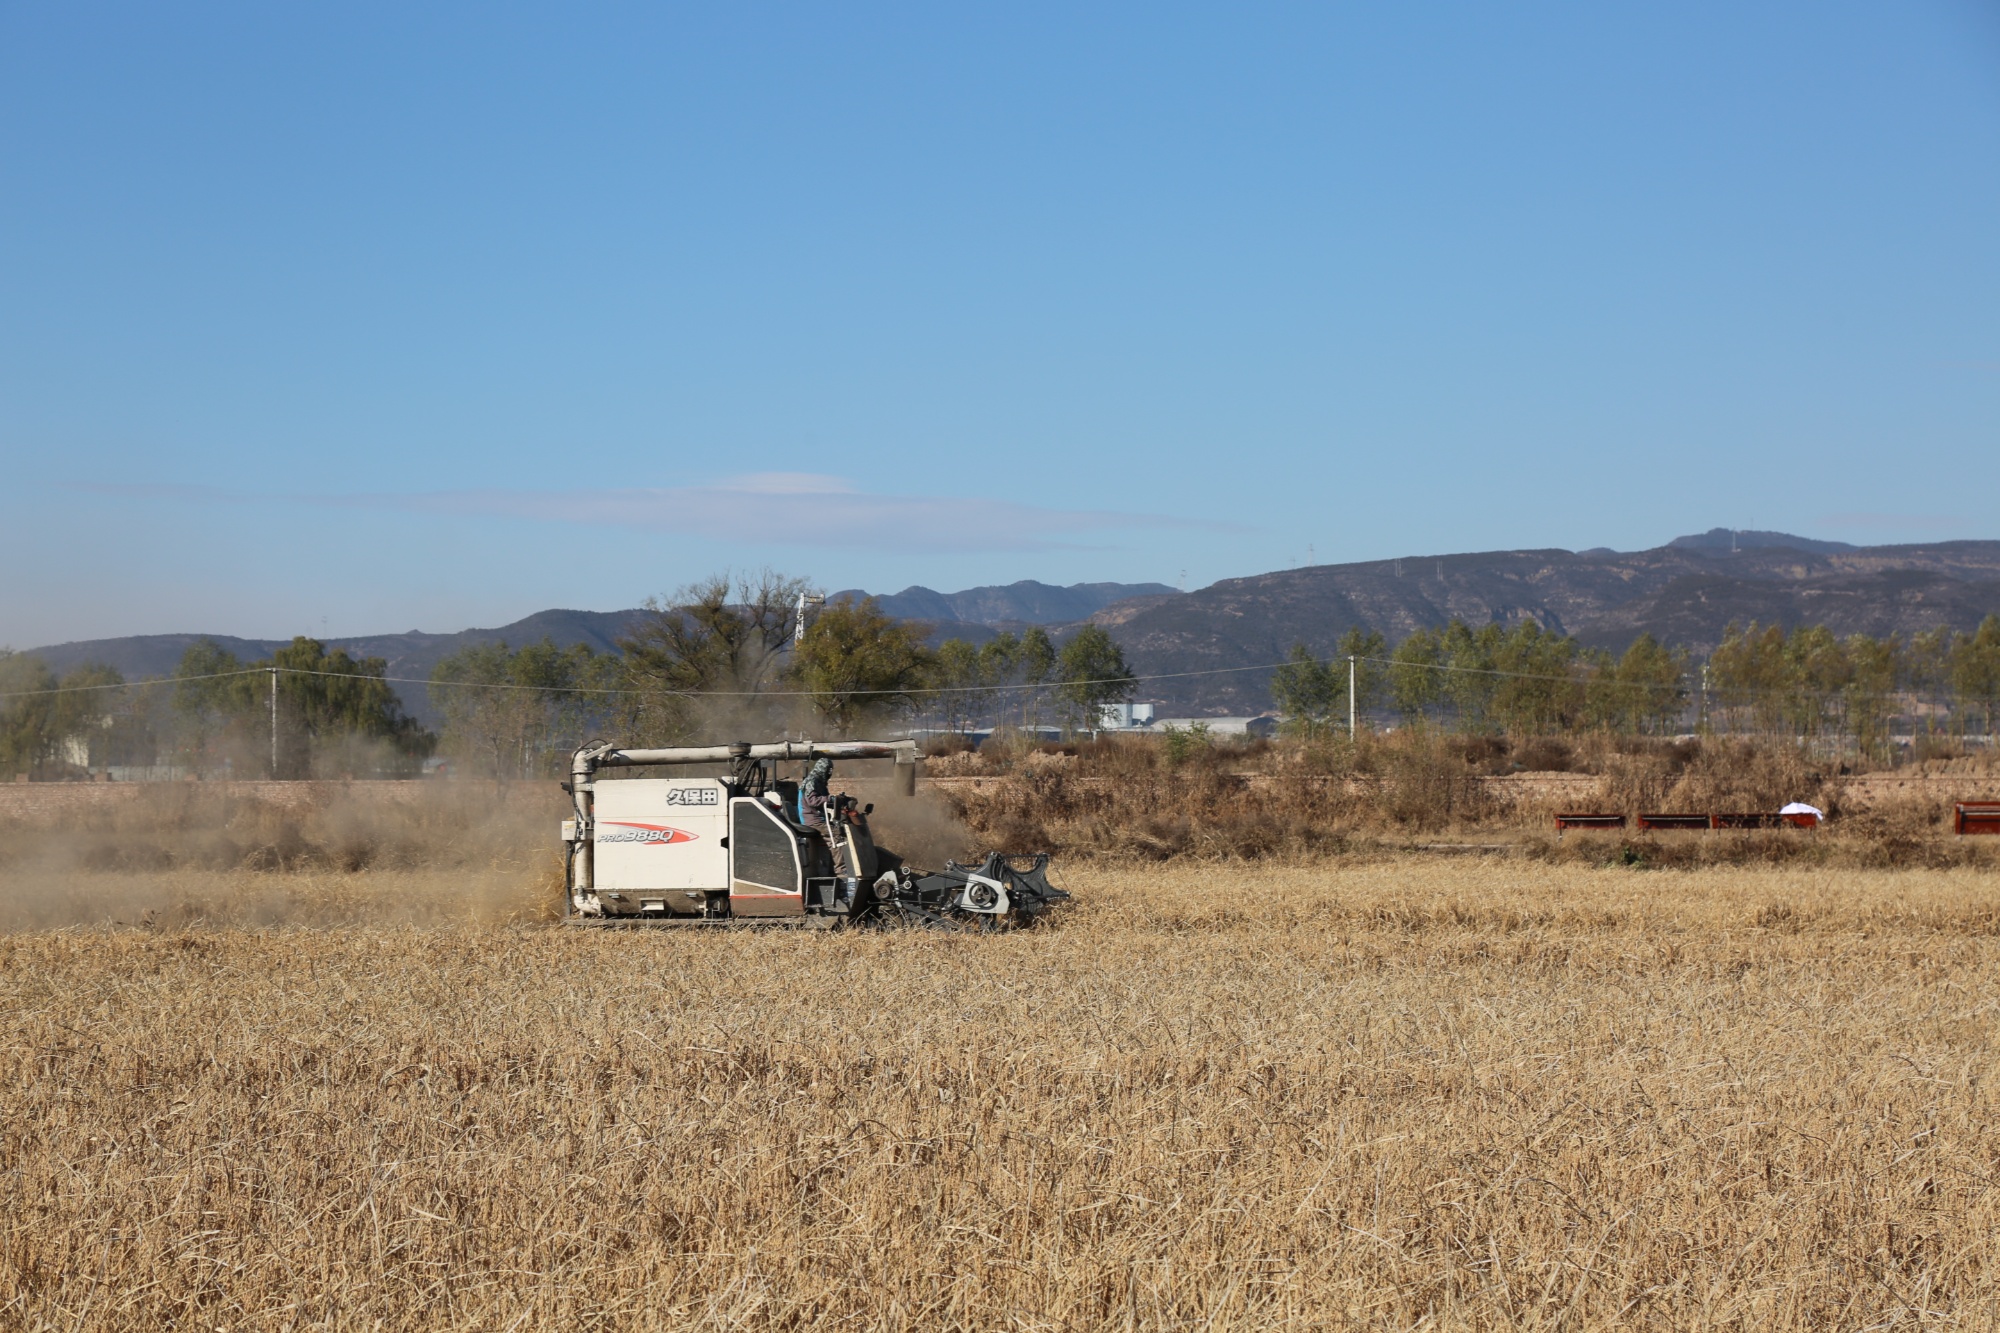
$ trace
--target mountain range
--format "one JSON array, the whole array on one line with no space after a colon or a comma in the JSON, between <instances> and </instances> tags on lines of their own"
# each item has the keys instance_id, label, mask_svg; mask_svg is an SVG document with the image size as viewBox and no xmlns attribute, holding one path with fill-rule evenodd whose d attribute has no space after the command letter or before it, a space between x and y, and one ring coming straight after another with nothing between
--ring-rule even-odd
<instances>
[{"instance_id":1,"label":"mountain range","mask_svg":"<svg viewBox=\"0 0 2000 1333\"><path fill-rule=\"evenodd\" d=\"M1232 668L1225 674L1145 682L1141 695L1172 713L1257 712L1268 706L1268 670L1257 669L1280 660L1295 642L1326 655L1352 625L1379 630L1393 643L1419 627L1439 627L1455 617L1476 624L1534 619L1545 628L1618 652L1643 632L1701 655L1712 649L1730 623L1825 624L1837 633L1908 634L1941 625L1967 630L2000 609L2000 541L1865 547L1776 533L1716 529L1642 552L1529 550L1424 556L1292 569L1227 580L1185 594L1163 584L1086 583L1061 587L1030 581L943 593L917 585L877 599L891 616L926 624L934 641L956 636L982 641L1000 632L1040 624L1060 638L1089 621L1109 629L1141 677ZM547 610L501 627L438 634L419 631L329 640L357 656L382 656L392 677L424 678L441 658L475 642L501 640L516 646L543 638L610 651L638 611ZM108 663L134 679L167 675L197 634L168 634L69 643L32 650L59 671L87 662ZM281 642L209 636L245 660L266 656ZM404 686L402 694L417 717L429 718L425 690Z\"/></svg>"},{"instance_id":2,"label":"mountain range","mask_svg":"<svg viewBox=\"0 0 2000 1333\"><path fill-rule=\"evenodd\" d=\"M1287 570L1225 581L1176 597L1135 607L1113 606L1095 616L1116 635L1136 673L1149 676L1276 663L1296 642L1327 656L1350 625L1379 630L1393 643L1420 627L1439 627L1455 617L1473 625L1529 619L1595 647L1621 651L1643 632L1702 656L1718 643L1731 623L1824 624L1836 633L1908 634L1942 625L1969 630L1988 614L2000 613L2000 541L1958 541L1926 545L1858 547L1773 533L1735 533L1720 529L1641 552L1532 550L1418 557ZM1156 684L1157 701L1176 712L1249 712L1268 707L1268 671L1245 671Z\"/></svg>"},{"instance_id":3,"label":"mountain range","mask_svg":"<svg viewBox=\"0 0 2000 1333\"><path fill-rule=\"evenodd\" d=\"M1039 625L1058 629L1080 624L1107 606L1177 593L1164 584L1087 583L1062 587L1028 580L943 594L918 585L877 599L891 617L926 623L935 642L955 636L987 640L1003 630ZM517 647L548 637L563 648L581 642L599 651L615 651L617 642L642 612L636 609L607 612L552 608L494 628L475 628L447 634L422 631L326 639L329 649L344 649L356 658L382 657L387 676L405 681L426 679L440 660L476 643L498 641ZM69 642L29 650L59 673L87 663L110 665L132 680L170 676L188 648L205 637L245 661L267 658L290 640L250 639L220 634L172 633ZM438 720L421 685L399 684L398 692L411 714L429 726ZM833 594L831 600L867 597L860 589Z\"/></svg>"}]
</instances>

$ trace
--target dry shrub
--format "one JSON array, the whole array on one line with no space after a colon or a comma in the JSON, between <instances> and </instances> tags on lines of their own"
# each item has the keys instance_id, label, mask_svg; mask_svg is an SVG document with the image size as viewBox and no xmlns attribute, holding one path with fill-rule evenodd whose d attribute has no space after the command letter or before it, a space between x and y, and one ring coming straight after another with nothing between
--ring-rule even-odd
<instances>
[{"instance_id":1,"label":"dry shrub","mask_svg":"<svg viewBox=\"0 0 2000 1333\"><path fill-rule=\"evenodd\" d=\"M991 772L993 767L989 757L976 750L960 749L937 755L927 755L923 761L923 772L928 776L951 777L982 775Z\"/></svg>"},{"instance_id":2,"label":"dry shrub","mask_svg":"<svg viewBox=\"0 0 2000 1333\"><path fill-rule=\"evenodd\" d=\"M1847 804L1836 765L1794 745L1735 739L1670 739L1594 736L1571 741L1468 737L1411 727L1394 733L1239 745L1221 739L1176 752L1156 739L1123 737L1067 746L1006 747L977 756L982 776L1001 780L941 791L941 797L983 847L1150 861L1186 856L1247 860L1325 855L1373 842L1445 837L1526 842L1544 860L1605 859L1589 843L1546 841L1554 801L1616 811L1768 812L1797 799L1827 810L1832 822L1809 839L1795 833L1674 835L1638 840L1614 854L1653 864L1812 863L1850 867L1984 865L1977 848L1950 845L1947 807L1933 791ZM1600 776L1602 791L1579 797L1573 788L1502 787L1488 781L1495 769L1526 779L1542 771ZM1984 757L1931 761L1908 770L1916 776L1947 768L1970 785L1992 772Z\"/></svg>"},{"instance_id":3,"label":"dry shrub","mask_svg":"<svg viewBox=\"0 0 2000 1333\"><path fill-rule=\"evenodd\" d=\"M1576 748L1570 741L1561 738L1535 737L1522 742L1515 748L1510 764L1515 770L1534 772L1570 772L1576 760Z\"/></svg>"},{"instance_id":4,"label":"dry shrub","mask_svg":"<svg viewBox=\"0 0 2000 1333\"><path fill-rule=\"evenodd\" d=\"M8 1092L0 1319L14 1328L1343 1328L1857 1328L1983 1326L2000 1297L2000 1129L1990 1099L2000 927L1991 875L1759 869L1609 873L1575 866L1404 861L1305 868L1087 868L1069 876L1078 900L1054 928L992 938L756 931L600 932L471 924L330 929L74 930L0 938L0 1085ZM296 877L301 897L401 874ZM218 894L282 879L267 873L214 882Z\"/></svg>"},{"instance_id":5,"label":"dry shrub","mask_svg":"<svg viewBox=\"0 0 2000 1333\"><path fill-rule=\"evenodd\" d=\"M1469 772L1458 737L1408 732L1391 738L1364 737L1360 744L1321 741L1302 746L1214 739L1179 751L1146 738L1121 738L1027 751L1005 762L1008 781L977 791L954 789L944 793L955 812L986 845L1003 848L1159 860L1182 855L1243 859L1317 855L1346 848L1359 833L1393 831L1427 833L1477 824L1490 816L1484 791Z\"/></svg>"},{"instance_id":6,"label":"dry shrub","mask_svg":"<svg viewBox=\"0 0 2000 1333\"><path fill-rule=\"evenodd\" d=\"M1486 746L1469 749L1464 738L1410 731L1394 738L1393 743L1370 742L1371 757L1382 778L1374 800L1376 809L1393 824L1419 832L1435 832L1458 825L1478 823L1486 812L1482 788L1467 770L1490 756Z\"/></svg>"},{"instance_id":7,"label":"dry shrub","mask_svg":"<svg viewBox=\"0 0 2000 1333\"><path fill-rule=\"evenodd\" d=\"M1024 756L1007 782L981 792L949 791L943 797L984 846L1015 851L1044 850L1156 861L1184 855L1252 859L1282 854L1300 855L1337 849L1347 842L1341 813L1348 799L1342 791L1318 783L1295 787L1252 783L1228 769L1225 755L1202 754L1170 768L1137 746L1100 747L1079 754L1039 753Z\"/></svg>"},{"instance_id":8,"label":"dry shrub","mask_svg":"<svg viewBox=\"0 0 2000 1333\"><path fill-rule=\"evenodd\" d=\"M1575 764L1579 770L1601 774L1606 778L1604 803L1606 808L1631 814L1671 808L1671 795L1702 746L1700 741L1685 742L1653 738L1596 736L1586 738L1578 747Z\"/></svg>"},{"instance_id":9,"label":"dry shrub","mask_svg":"<svg viewBox=\"0 0 2000 1333\"><path fill-rule=\"evenodd\" d=\"M1832 803L1826 782L1835 775L1826 761L1816 760L1800 747L1711 738L1695 743L1666 799L1666 809L1708 811L1772 811L1789 802L1804 801L1825 808Z\"/></svg>"},{"instance_id":10,"label":"dry shrub","mask_svg":"<svg viewBox=\"0 0 2000 1333\"><path fill-rule=\"evenodd\" d=\"M976 753L976 743L967 735L956 732L942 732L926 738L922 746L922 753L927 760L934 761L954 758L961 755Z\"/></svg>"}]
</instances>

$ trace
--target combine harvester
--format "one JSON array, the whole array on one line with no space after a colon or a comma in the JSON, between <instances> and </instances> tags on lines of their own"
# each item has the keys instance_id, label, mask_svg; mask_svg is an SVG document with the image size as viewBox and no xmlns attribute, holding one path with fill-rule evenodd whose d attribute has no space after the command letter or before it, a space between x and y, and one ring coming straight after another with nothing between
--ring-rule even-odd
<instances>
[{"instance_id":1,"label":"combine harvester","mask_svg":"<svg viewBox=\"0 0 2000 1333\"><path fill-rule=\"evenodd\" d=\"M565 852L565 922L582 925L708 925L736 923L830 927L842 924L988 930L1029 923L1069 895L1048 883L1046 854L989 853L977 867L948 862L941 872L918 871L872 841L867 820L873 809L841 794L827 801L827 831L842 844L845 874L836 874L829 838L798 821L798 782L775 779L773 765L781 761L893 759L900 794L914 796L916 742L786 742L776 744L629 750L597 741L576 750L567 784L576 816L561 825ZM601 780L602 768L728 764L728 776L671 776Z\"/></svg>"}]
</instances>

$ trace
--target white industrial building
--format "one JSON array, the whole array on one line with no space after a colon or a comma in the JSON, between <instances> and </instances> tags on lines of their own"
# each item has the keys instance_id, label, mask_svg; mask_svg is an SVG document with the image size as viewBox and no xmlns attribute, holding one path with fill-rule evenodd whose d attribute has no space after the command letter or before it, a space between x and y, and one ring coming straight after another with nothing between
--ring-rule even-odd
<instances>
[{"instance_id":1,"label":"white industrial building","mask_svg":"<svg viewBox=\"0 0 2000 1333\"><path fill-rule=\"evenodd\" d=\"M1162 735L1169 730L1189 731L1199 726L1212 736L1270 736L1278 730L1279 720L1275 715L1200 717L1159 717L1152 703L1120 703L1103 706L1097 730L1102 733Z\"/></svg>"}]
</instances>

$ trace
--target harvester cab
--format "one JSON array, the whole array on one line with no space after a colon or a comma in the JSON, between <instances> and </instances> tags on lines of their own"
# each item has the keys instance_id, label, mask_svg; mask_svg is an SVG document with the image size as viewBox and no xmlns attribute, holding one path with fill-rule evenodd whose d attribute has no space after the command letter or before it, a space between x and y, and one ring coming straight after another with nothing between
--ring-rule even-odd
<instances>
[{"instance_id":1,"label":"harvester cab","mask_svg":"<svg viewBox=\"0 0 2000 1333\"><path fill-rule=\"evenodd\" d=\"M830 926L844 923L990 929L1029 922L1068 896L1047 881L1047 854L989 854L976 866L951 862L935 873L912 869L895 853L875 845L869 823L872 808L843 793L828 793L822 825L806 824L797 783L777 778L775 765L787 761L891 759L898 794L913 796L917 756L915 742L785 742L772 744L630 750L598 741L575 751L568 784L575 817L564 822L565 920L578 924L694 924L736 922ZM722 775L604 779L601 769L639 766L666 768L697 766L727 767Z\"/></svg>"}]
</instances>

